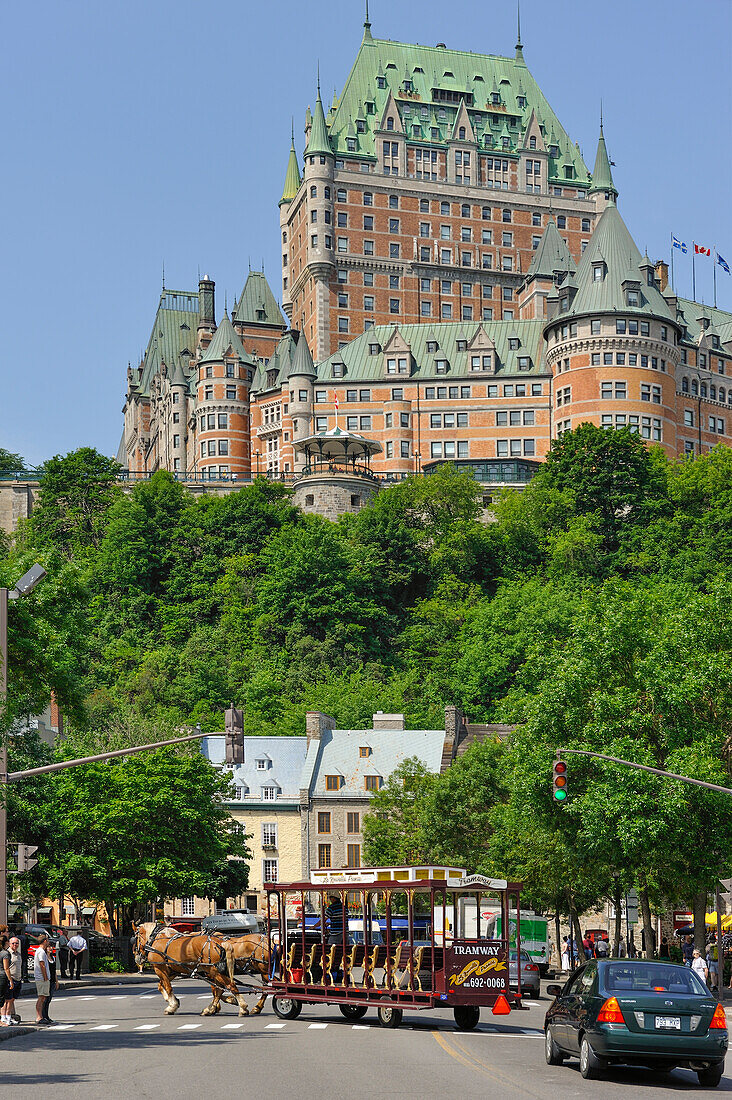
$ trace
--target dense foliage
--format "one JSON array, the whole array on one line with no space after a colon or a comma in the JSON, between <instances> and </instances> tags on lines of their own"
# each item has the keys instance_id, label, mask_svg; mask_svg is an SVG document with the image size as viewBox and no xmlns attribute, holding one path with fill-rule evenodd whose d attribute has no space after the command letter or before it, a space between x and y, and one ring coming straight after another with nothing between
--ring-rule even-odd
<instances>
[{"instance_id":1,"label":"dense foliage","mask_svg":"<svg viewBox=\"0 0 732 1100\"><path fill-rule=\"evenodd\" d=\"M448 467L382 491L369 506L334 523L296 511L285 487L262 479L224 497L194 496L162 471L124 495L114 486L115 464L88 449L48 462L38 507L19 540L0 557L0 574L11 578L35 558L46 564L51 578L12 610L11 711L32 713L53 689L70 714L78 737L130 720L222 729L223 709L233 701L244 706L248 733L302 734L306 710L326 710L343 727L366 726L375 710L404 711L408 727L440 727L446 703L460 706L473 722L515 722L518 730L506 744L478 744L443 777L426 776L412 762L380 796L366 835L371 858L440 858L525 879L535 905L570 913L635 884L645 911L661 898L689 902L726 867L732 821L725 797L576 758L571 763L571 800L559 810L550 799L551 760L557 747L586 747L724 782L723 749L730 734L732 611L732 451L722 445L700 458L671 462L633 435L584 425L554 442L548 460L523 493L505 492L490 523L481 518L481 489L470 476Z\"/></svg>"}]
</instances>

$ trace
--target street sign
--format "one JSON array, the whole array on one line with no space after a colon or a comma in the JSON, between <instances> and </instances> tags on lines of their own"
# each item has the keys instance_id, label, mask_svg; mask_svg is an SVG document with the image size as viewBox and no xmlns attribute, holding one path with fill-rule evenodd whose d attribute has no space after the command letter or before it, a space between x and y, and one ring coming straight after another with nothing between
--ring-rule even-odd
<instances>
[{"instance_id":1,"label":"street sign","mask_svg":"<svg viewBox=\"0 0 732 1100\"><path fill-rule=\"evenodd\" d=\"M26 872L32 870L37 864L39 860L32 858L34 853L38 851L38 846L32 845L19 844L17 848L17 862L18 872Z\"/></svg>"},{"instance_id":2,"label":"street sign","mask_svg":"<svg viewBox=\"0 0 732 1100\"><path fill-rule=\"evenodd\" d=\"M732 903L732 878L720 879L721 890L720 894L726 903Z\"/></svg>"}]
</instances>

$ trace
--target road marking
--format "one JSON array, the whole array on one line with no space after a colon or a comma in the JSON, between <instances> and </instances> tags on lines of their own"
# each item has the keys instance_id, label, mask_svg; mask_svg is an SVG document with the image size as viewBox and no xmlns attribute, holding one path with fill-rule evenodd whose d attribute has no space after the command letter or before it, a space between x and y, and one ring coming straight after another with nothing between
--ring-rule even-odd
<instances>
[{"instance_id":1,"label":"road marking","mask_svg":"<svg viewBox=\"0 0 732 1100\"><path fill-rule=\"evenodd\" d=\"M535 1007L540 1007L540 1002L533 1000L526 1000L522 1002L525 1006Z\"/></svg>"},{"instance_id":2,"label":"road marking","mask_svg":"<svg viewBox=\"0 0 732 1100\"><path fill-rule=\"evenodd\" d=\"M161 1024L146 1024L137 1026L132 1030L139 1031L147 1031L159 1028Z\"/></svg>"},{"instance_id":3,"label":"road marking","mask_svg":"<svg viewBox=\"0 0 732 1100\"><path fill-rule=\"evenodd\" d=\"M200 1028L202 1025L199 1023L187 1023L189 1024L180 1025L177 1030L192 1030Z\"/></svg>"},{"instance_id":4,"label":"road marking","mask_svg":"<svg viewBox=\"0 0 732 1100\"><path fill-rule=\"evenodd\" d=\"M113 995L108 998L110 1000L117 1000L126 999L127 995Z\"/></svg>"},{"instance_id":5,"label":"road marking","mask_svg":"<svg viewBox=\"0 0 732 1100\"><path fill-rule=\"evenodd\" d=\"M357 1025L352 1025L352 1030L370 1030L372 1026L368 1025L363 1025L355 1024Z\"/></svg>"},{"instance_id":6,"label":"road marking","mask_svg":"<svg viewBox=\"0 0 732 1100\"><path fill-rule=\"evenodd\" d=\"M502 1074L497 1067L483 1062L463 1048L459 1042L453 1037L453 1042L457 1050L444 1038L438 1032L432 1032L436 1042L454 1059L465 1067L476 1070L502 1086L503 1095L508 1095L505 1089L510 1089L520 1094L534 1098L539 1099L537 1094L526 1089Z\"/></svg>"},{"instance_id":7,"label":"road marking","mask_svg":"<svg viewBox=\"0 0 732 1100\"><path fill-rule=\"evenodd\" d=\"M97 1025L91 1028L91 1030L96 1031L104 1031L111 1030L117 1027L117 1024L100 1024L102 1025Z\"/></svg>"},{"instance_id":8,"label":"road marking","mask_svg":"<svg viewBox=\"0 0 732 1100\"><path fill-rule=\"evenodd\" d=\"M311 1023L308 1027L308 1029L324 1029L328 1027L328 1023Z\"/></svg>"},{"instance_id":9,"label":"road marking","mask_svg":"<svg viewBox=\"0 0 732 1100\"><path fill-rule=\"evenodd\" d=\"M93 995L89 996L84 996L77 998L78 1000L83 1001L91 1001L97 999L96 995Z\"/></svg>"},{"instance_id":10,"label":"road marking","mask_svg":"<svg viewBox=\"0 0 732 1100\"><path fill-rule=\"evenodd\" d=\"M71 1029L77 1025L71 1024L55 1024L50 1027L49 1030L67 1030Z\"/></svg>"},{"instance_id":11,"label":"road marking","mask_svg":"<svg viewBox=\"0 0 732 1100\"><path fill-rule=\"evenodd\" d=\"M241 1023L230 1023L222 1025L222 1030L229 1029L241 1029L244 1025ZM277 1025L267 1025L270 1026L279 1026Z\"/></svg>"},{"instance_id":12,"label":"road marking","mask_svg":"<svg viewBox=\"0 0 732 1100\"><path fill-rule=\"evenodd\" d=\"M207 994L204 995L199 995L198 994L197 999L202 1000L211 1000L211 996Z\"/></svg>"},{"instance_id":13,"label":"road marking","mask_svg":"<svg viewBox=\"0 0 732 1100\"><path fill-rule=\"evenodd\" d=\"M266 1025L266 1029L281 1029L286 1026L284 1022L280 1023L271 1023Z\"/></svg>"}]
</instances>

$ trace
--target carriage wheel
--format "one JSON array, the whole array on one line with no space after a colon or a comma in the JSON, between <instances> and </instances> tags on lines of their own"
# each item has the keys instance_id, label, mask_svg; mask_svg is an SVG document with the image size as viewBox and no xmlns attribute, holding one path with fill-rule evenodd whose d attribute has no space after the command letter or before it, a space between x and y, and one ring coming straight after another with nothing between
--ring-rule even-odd
<instances>
[{"instance_id":1,"label":"carriage wheel","mask_svg":"<svg viewBox=\"0 0 732 1100\"><path fill-rule=\"evenodd\" d=\"M393 1029L398 1028L402 1022L403 1010L389 1006L380 1006L377 1011L378 1021L381 1027Z\"/></svg>"},{"instance_id":2,"label":"carriage wheel","mask_svg":"<svg viewBox=\"0 0 732 1100\"><path fill-rule=\"evenodd\" d=\"M286 1020L291 1020L295 1019L300 1015L302 1008L301 1002L288 997L274 997L272 1003L275 1014L280 1018Z\"/></svg>"},{"instance_id":3,"label":"carriage wheel","mask_svg":"<svg viewBox=\"0 0 732 1100\"><path fill-rule=\"evenodd\" d=\"M459 1005L454 1007L454 1016L456 1027L460 1030L468 1031L472 1030L478 1025L480 1018L480 1009L478 1006L466 1005Z\"/></svg>"},{"instance_id":4,"label":"carriage wheel","mask_svg":"<svg viewBox=\"0 0 732 1100\"><path fill-rule=\"evenodd\" d=\"M362 1005L339 1004L339 1010L346 1019L351 1020L358 1020L364 1017L367 1012L367 1007Z\"/></svg>"}]
</instances>

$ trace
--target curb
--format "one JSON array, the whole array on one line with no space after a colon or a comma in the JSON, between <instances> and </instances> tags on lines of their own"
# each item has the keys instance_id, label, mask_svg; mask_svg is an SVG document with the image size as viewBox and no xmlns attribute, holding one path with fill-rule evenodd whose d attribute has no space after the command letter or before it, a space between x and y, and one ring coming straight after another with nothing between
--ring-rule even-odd
<instances>
[{"instance_id":1,"label":"curb","mask_svg":"<svg viewBox=\"0 0 732 1100\"><path fill-rule=\"evenodd\" d=\"M0 1042L4 1042L17 1037L34 1033L40 1029L32 1026L22 1025L14 1025L6 1028L0 1028Z\"/></svg>"},{"instance_id":2,"label":"curb","mask_svg":"<svg viewBox=\"0 0 732 1100\"><path fill-rule=\"evenodd\" d=\"M100 986L139 985L156 980L154 974L113 974L107 975L87 975L80 979L60 979L59 986L59 992L70 989Z\"/></svg>"}]
</instances>

